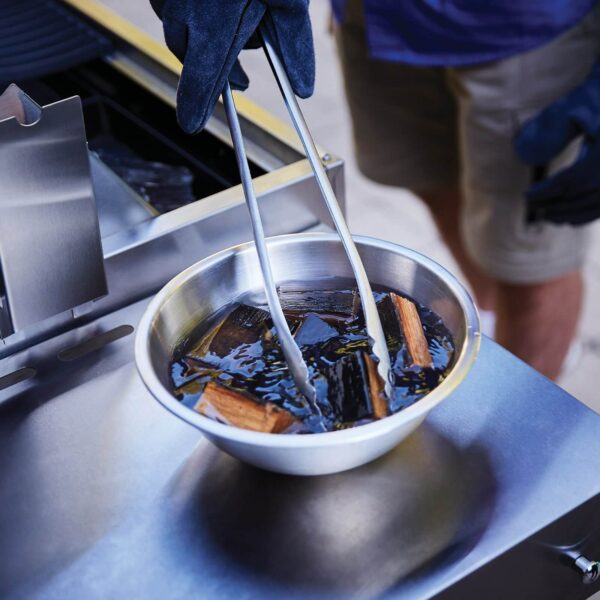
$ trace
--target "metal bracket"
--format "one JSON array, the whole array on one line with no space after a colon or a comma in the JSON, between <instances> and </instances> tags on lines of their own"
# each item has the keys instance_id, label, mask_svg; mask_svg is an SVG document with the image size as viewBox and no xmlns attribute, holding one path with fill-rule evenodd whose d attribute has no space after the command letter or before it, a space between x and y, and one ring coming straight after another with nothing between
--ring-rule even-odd
<instances>
[{"instance_id":1,"label":"metal bracket","mask_svg":"<svg viewBox=\"0 0 600 600\"><path fill-rule=\"evenodd\" d=\"M41 321L105 295L107 290L97 213L92 186L81 102L77 96L41 107L13 84L0 97L0 272L2 279L0 286L0 337L6 337Z\"/></svg>"}]
</instances>

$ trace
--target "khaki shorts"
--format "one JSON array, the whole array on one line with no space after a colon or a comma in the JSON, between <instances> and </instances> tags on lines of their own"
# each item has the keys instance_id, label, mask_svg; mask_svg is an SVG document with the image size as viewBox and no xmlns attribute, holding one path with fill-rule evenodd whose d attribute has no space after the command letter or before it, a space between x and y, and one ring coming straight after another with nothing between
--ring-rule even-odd
<instances>
[{"instance_id":1,"label":"khaki shorts","mask_svg":"<svg viewBox=\"0 0 600 600\"><path fill-rule=\"evenodd\" d=\"M533 170L518 160L511 143L523 122L583 81L600 55L600 4L574 27L545 45L501 61L468 68L424 68L373 59L368 55L360 0L349 0L345 22L335 31L353 123L358 166L366 176L380 183L409 188L418 194L462 187L461 235L468 254L482 270L498 280L514 283L533 283L549 280L579 269L584 261L590 228L526 223L524 193L533 180Z\"/></svg>"}]
</instances>

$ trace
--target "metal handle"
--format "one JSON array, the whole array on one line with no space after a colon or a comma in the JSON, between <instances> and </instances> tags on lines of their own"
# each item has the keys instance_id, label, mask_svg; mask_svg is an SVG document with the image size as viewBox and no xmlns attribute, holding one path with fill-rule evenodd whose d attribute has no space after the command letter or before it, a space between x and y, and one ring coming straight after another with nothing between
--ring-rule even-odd
<instances>
[{"instance_id":1,"label":"metal handle","mask_svg":"<svg viewBox=\"0 0 600 600\"><path fill-rule=\"evenodd\" d=\"M583 574L582 580L584 584L590 584L596 582L600 576L600 563L597 561L591 561L583 556L579 556L574 563L575 567Z\"/></svg>"},{"instance_id":2,"label":"metal handle","mask_svg":"<svg viewBox=\"0 0 600 600\"><path fill-rule=\"evenodd\" d=\"M230 85L226 83L222 95L245 197L251 219L255 243L259 260L267 301L278 339L291 374L298 388L310 403L314 414L322 421L322 414L316 402L316 391L309 378L309 372L299 347L292 335L284 315L278 296L276 285L273 277L258 204L254 191L252 180L240 125Z\"/></svg>"},{"instance_id":3,"label":"metal handle","mask_svg":"<svg viewBox=\"0 0 600 600\"><path fill-rule=\"evenodd\" d=\"M385 337L370 284L360 256L351 235L338 202L296 98L286 73L273 44L267 27L262 23L259 30L263 40L264 49L294 126L300 138L319 187L348 257L356 279L366 324L367 333L370 339L373 353L378 360L378 371L385 384L385 392L388 398L392 398L391 363Z\"/></svg>"}]
</instances>

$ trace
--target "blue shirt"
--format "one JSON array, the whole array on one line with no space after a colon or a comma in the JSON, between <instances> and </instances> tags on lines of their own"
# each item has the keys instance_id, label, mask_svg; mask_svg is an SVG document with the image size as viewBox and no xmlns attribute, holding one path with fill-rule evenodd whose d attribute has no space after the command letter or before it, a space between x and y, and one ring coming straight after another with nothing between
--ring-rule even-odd
<instances>
[{"instance_id":1,"label":"blue shirt","mask_svg":"<svg viewBox=\"0 0 600 600\"><path fill-rule=\"evenodd\" d=\"M540 46L565 31L588 13L598 0L363 0L367 40L371 55L375 58L425 66L450 66L471 65L498 60ZM346 0L331 0L336 18L342 22Z\"/></svg>"}]
</instances>

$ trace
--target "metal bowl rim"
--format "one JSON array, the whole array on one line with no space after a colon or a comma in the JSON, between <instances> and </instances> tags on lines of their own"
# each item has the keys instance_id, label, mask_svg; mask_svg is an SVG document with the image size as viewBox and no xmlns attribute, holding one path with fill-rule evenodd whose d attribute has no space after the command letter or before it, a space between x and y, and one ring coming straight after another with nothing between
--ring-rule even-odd
<instances>
[{"instance_id":1,"label":"metal bowl rim","mask_svg":"<svg viewBox=\"0 0 600 600\"><path fill-rule=\"evenodd\" d=\"M426 414L450 395L464 379L472 366L479 350L481 334L479 316L473 300L462 284L446 269L431 259L413 250L397 244L366 236L352 236L356 243L403 255L437 274L450 288L462 309L466 322L465 343L453 368L443 382L413 405L383 419L357 427L338 431L300 435L284 435L252 431L220 423L204 416L179 402L161 383L153 368L150 353L150 343L154 322L162 305L186 282L205 270L235 254L254 251L254 242L246 242L220 251L195 263L174 277L156 294L147 307L138 325L135 342L135 359L138 372L147 389L162 406L189 424L213 436L253 446L267 446L280 448L313 447L339 445L372 439L399 428ZM341 242L336 234L314 232L310 233L290 234L268 238L268 246L291 243Z\"/></svg>"}]
</instances>

